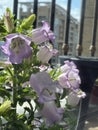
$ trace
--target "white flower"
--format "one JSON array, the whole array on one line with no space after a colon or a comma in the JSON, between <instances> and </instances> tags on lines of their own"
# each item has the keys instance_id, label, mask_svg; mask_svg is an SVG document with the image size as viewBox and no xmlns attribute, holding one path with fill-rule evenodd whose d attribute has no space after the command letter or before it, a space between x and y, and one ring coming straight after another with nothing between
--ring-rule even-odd
<instances>
[{"instance_id":1,"label":"white flower","mask_svg":"<svg viewBox=\"0 0 98 130\"><path fill-rule=\"evenodd\" d=\"M72 92L68 95L67 100L68 105L72 105L70 106L74 107L79 103L80 99L80 97L76 94L73 92Z\"/></svg>"}]
</instances>

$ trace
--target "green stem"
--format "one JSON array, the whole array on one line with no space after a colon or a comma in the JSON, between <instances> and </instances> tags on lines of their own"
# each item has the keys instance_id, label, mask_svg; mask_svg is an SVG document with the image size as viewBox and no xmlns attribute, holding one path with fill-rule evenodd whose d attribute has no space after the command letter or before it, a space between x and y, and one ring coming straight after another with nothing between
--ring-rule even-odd
<instances>
[{"instance_id":1,"label":"green stem","mask_svg":"<svg viewBox=\"0 0 98 130\"><path fill-rule=\"evenodd\" d=\"M16 108L17 101L16 97L16 93L17 93L15 80L14 79L13 86L13 107Z\"/></svg>"},{"instance_id":2,"label":"green stem","mask_svg":"<svg viewBox=\"0 0 98 130\"><path fill-rule=\"evenodd\" d=\"M15 65L13 65L14 69L14 73L13 82L13 94L12 98L13 102L14 113L13 117L15 121L17 115L16 114L17 99L17 66Z\"/></svg>"},{"instance_id":3,"label":"green stem","mask_svg":"<svg viewBox=\"0 0 98 130\"><path fill-rule=\"evenodd\" d=\"M33 111L33 109L32 105L30 101L27 101L32 111Z\"/></svg>"}]
</instances>

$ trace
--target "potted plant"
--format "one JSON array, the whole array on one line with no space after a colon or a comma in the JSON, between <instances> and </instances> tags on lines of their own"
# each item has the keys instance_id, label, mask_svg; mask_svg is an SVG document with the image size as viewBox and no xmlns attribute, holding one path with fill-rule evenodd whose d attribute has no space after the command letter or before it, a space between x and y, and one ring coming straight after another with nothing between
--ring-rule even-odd
<instances>
[{"instance_id":1,"label":"potted plant","mask_svg":"<svg viewBox=\"0 0 98 130\"><path fill-rule=\"evenodd\" d=\"M81 80L79 75L79 71L74 63L70 61L65 61L63 65L58 65L53 67L52 64L49 64L49 60L58 53L58 50L54 49L49 42L50 40L53 44L55 40L55 35L50 29L49 23L42 21L42 27L34 29L31 28L35 19L35 15L33 14L27 18L23 20L14 20L14 17L9 8L7 8L4 16L0 23L2 23L0 26L2 28L0 31L0 37L4 42L0 49L9 59L3 64L5 64L3 69L0 73L0 96L2 99L0 106L0 129L3 130L33 130L37 128L41 130L62 130L67 127L71 129L72 127L73 117L71 113L70 115L70 110L76 107L80 100L80 99L85 97L85 93L79 88L80 86Z\"/></svg>"}]
</instances>

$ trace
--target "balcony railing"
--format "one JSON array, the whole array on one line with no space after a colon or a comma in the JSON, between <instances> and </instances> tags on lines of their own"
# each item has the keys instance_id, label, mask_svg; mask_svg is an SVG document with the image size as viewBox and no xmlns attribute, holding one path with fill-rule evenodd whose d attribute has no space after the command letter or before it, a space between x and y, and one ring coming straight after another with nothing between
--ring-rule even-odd
<instances>
[{"instance_id":1,"label":"balcony railing","mask_svg":"<svg viewBox=\"0 0 98 130\"><path fill-rule=\"evenodd\" d=\"M80 17L80 21L78 21L78 30L77 41L74 43L76 47L76 53L73 55L82 56L83 53L83 56L98 56L96 49L97 49L96 42L97 42L96 38L97 30L97 17L98 17L97 13L98 13L97 9L98 1L96 0L94 0L93 4L88 0L81 0L81 8ZM67 9L65 11L66 16L64 20L65 24L65 29L62 35L64 35L62 39L63 50L63 54L61 55L68 55L69 50L70 46L70 34L72 17L71 14L71 5L74 0L67 0ZM50 16L49 20L48 20L50 23L51 29L55 31L54 29L56 21L55 23L55 21L57 9L56 8L57 4L56 0L51 0L50 3L50 5L46 6L49 8L49 6L51 6L49 12L50 10L50 13L48 17ZM34 10L31 12L36 14L36 20L34 24L34 26L35 28L38 24L39 18L38 20L39 12L39 3L43 3L39 0L35 0L32 2L26 2L25 1L25 5L29 6L30 5L26 3L32 3L32 8L30 9ZM15 19L16 18L18 17L19 9L18 5L21 4L21 5L24 4L24 2L17 1L19 0L14 0L14 6L13 11L15 15ZM93 15L89 14L90 9L91 5L93 7L92 9ZM87 26L87 22L89 22L89 20L92 20L92 23L88 25ZM88 33L90 33L89 36L87 35L88 39L83 35ZM89 45L86 46L85 43L87 41L89 41ZM88 48L88 53L85 53L86 47ZM91 32L87 32L88 30L86 29L91 28ZM42 2L44 3L48 3L50 2ZM44 13L43 16L44 18ZM89 53L90 50L90 55ZM58 33L60 33L59 31ZM27 14L28 16L28 13Z\"/></svg>"},{"instance_id":2,"label":"balcony railing","mask_svg":"<svg viewBox=\"0 0 98 130\"><path fill-rule=\"evenodd\" d=\"M74 18L71 15L71 5L73 0L67 0L67 9L66 11L60 8L59 5L57 6L56 0L51 0L48 7L49 7L49 15L47 16L50 16L48 20L50 22L51 30L53 30L55 33L55 25L57 9L55 8L59 7L61 11L60 18L61 18L64 13L66 16L64 20L62 19L62 22L60 23L64 23L64 27L61 30L61 32L63 32L63 38L57 40L59 41L58 44L61 44L61 49L63 49L63 50L60 54L62 55L59 57L59 61L62 65L63 63L63 61L68 59L74 61L77 65L80 71L81 81L82 79L81 87L87 94L86 98L81 101L80 105L80 109L76 130L83 130L86 117L87 117L87 112L89 107L89 103L93 86L95 81L98 76L98 60L97 55L98 57L98 50L97 52L98 47L97 42L97 31L98 11L98 0L91 0L93 1L85 0L81 0L81 6L80 21L78 21ZM74 25L80 27L75 30L76 36L75 46L74 50L75 52L73 57L73 55L69 56L69 48L71 48L70 44L70 40L73 40L72 38L70 39L70 33L71 23L77 23ZM34 29L37 25L38 27L38 18L39 14L38 13L40 0L34 0L32 3L31 9L34 10L31 12L36 14L36 20L34 24ZM19 10L18 6L26 3L22 3L17 0L14 0L13 11L15 15L15 20L18 16ZM59 32L58 31L58 35L59 37L61 33ZM43 15L42 19L46 18ZM86 52L89 52L90 49L90 55ZM91 14L89 14L89 11L91 11ZM89 8L93 8L93 10L91 9ZM90 32L87 31L90 30ZM60 24L59 22L58 25ZM64 28L64 32L63 30Z\"/></svg>"}]
</instances>

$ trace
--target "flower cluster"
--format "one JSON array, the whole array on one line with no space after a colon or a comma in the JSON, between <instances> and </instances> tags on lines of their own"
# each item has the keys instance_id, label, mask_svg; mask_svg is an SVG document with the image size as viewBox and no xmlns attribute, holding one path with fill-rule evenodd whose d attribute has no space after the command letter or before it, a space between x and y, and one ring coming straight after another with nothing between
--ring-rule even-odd
<instances>
[{"instance_id":1,"label":"flower cluster","mask_svg":"<svg viewBox=\"0 0 98 130\"><path fill-rule=\"evenodd\" d=\"M66 123L66 110L70 108L74 107L79 104L80 99L85 97L85 93L80 89L81 80L79 75L79 71L73 61L65 61L63 65L54 66L54 67L49 64L49 60L54 56L58 54L58 50L54 49L50 43L54 44L55 40L54 33L50 29L49 23L42 21L42 27L37 28L33 30L33 23L35 19L35 15L33 14L27 18L22 21L17 20L16 24L11 13L9 9L6 9L6 13L3 18L3 23L1 33L1 39L4 39L4 43L1 47L2 52L7 56L8 60L7 64L4 67L0 74L0 96L3 100L0 107L0 122L1 130L15 130L16 128L20 130L22 129L27 130L32 130L35 128L43 129L47 130L49 128L56 129L57 127L61 130L64 130L60 122L65 121ZM20 106L22 109L22 114L19 110ZM8 89L6 88L10 88L10 92ZM62 106L62 100L64 101ZM4 121L2 121L5 120L5 124Z\"/></svg>"}]
</instances>

